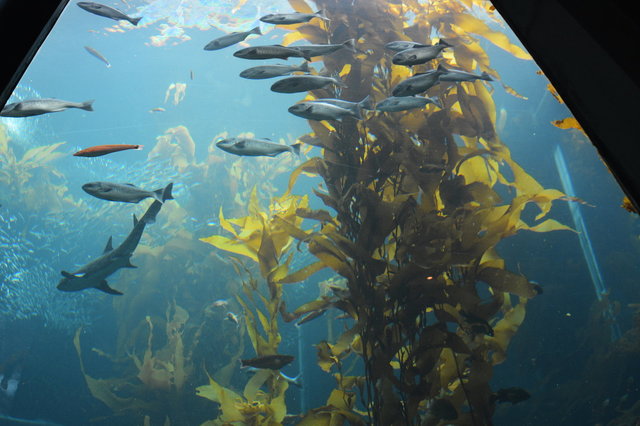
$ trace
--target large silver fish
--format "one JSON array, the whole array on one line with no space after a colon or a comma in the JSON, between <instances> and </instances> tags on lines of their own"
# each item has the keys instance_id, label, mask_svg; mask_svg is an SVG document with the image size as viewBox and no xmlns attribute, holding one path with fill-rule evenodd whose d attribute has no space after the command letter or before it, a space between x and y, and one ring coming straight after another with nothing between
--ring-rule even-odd
<instances>
[{"instance_id":1,"label":"large silver fish","mask_svg":"<svg viewBox=\"0 0 640 426\"><path fill-rule=\"evenodd\" d=\"M117 9L102 4L91 2L78 2L77 5L83 9L93 14L109 18L115 20L125 20L129 22L134 25L137 25L142 18L143 17L132 18Z\"/></svg>"},{"instance_id":2,"label":"large silver fish","mask_svg":"<svg viewBox=\"0 0 640 426\"><path fill-rule=\"evenodd\" d=\"M323 98L310 101L306 101L309 103L325 103L334 105L343 108L355 111L359 111L360 109L373 110L374 108L371 99L369 95L368 95L359 102L355 102L338 99L328 98Z\"/></svg>"},{"instance_id":3,"label":"large silver fish","mask_svg":"<svg viewBox=\"0 0 640 426\"><path fill-rule=\"evenodd\" d=\"M419 48L432 46L429 44L423 44L411 41L393 41L385 44L385 48L397 52L413 48Z\"/></svg>"},{"instance_id":4,"label":"large silver fish","mask_svg":"<svg viewBox=\"0 0 640 426\"><path fill-rule=\"evenodd\" d=\"M237 138L227 138L216 143L216 146L226 152L240 156L265 156L274 157L284 152L290 152L299 155L301 144L297 143L290 146L275 143L267 139Z\"/></svg>"},{"instance_id":5,"label":"large silver fish","mask_svg":"<svg viewBox=\"0 0 640 426\"><path fill-rule=\"evenodd\" d=\"M299 50L291 47L287 47L280 45L265 45L263 46L255 46L242 49L234 52L233 56L245 59L259 60L260 59L287 59L290 57L302 57L309 61L312 59Z\"/></svg>"},{"instance_id":6,"label":"large silver fish","mask_svg":"<svg viewBox=\"0 0 640 426\"><path fill-rule=\"evenodd\" d=\"M340 44L318 44L295 46L291 46L291 47L299 50L309 57L321 56L335 52L344 48L356 54L355 43L355 39L350 39Z\"/></svg>"},{"instance_id":7,"label":"large silver fish","mask_svg":"<svg viewBox=\"0 0 640 426\"><path fill-rule=\"evenodd\" d=\"M447 71L440 66L435 70L430 70L424 73L418 73L404 80L394 87L391 94L395 97L413 96L424 92L439 82L439 76Z\"/></svg>"},{"instance_id":8,"label":"large silver fish","mask_svg":"<svg viewBox=\"0 0 640 426\"><path fill-rule=\"evenodd\" d=\"M290 107L288 111L294 115L304 118L317 121L328 120L340 120L345 117L350 116L358 119L362 119L362 117L359 110L346 109L332 104L313 101L315 102L301 102Z\"/></svg>"},{"instance_id":9,"label":"large silver fish","mask_svg":"<svg viewBox=\"0 0 640 426\"><path fill-rule=\"evenodd\" d=\"M280 65L266 65L254 67L244 70L240 73L240 77L248 79L267 79L287 75L296 72L309 72L309 66L307 61L298 66Z\"/></svg>"},{"instance_id":10,"label":"large silver fish","mask_svg":"<svg viewBox=\"0 0 640 426\"><path fill-rule=\"evenodd\" d=\"M318 89L322 88L330 84L334 84L341 87L347 87L339 78L326 76L314 75L300 75L296 76L287 77L278 81L271 86L271 91L282 93L295 93Z\"/></svg>"},{"instance_id":11,"label":"large silver fish","mask_svg":"<svg viewBox=\"0 0 640 426\"><path fill-rule=\"evenodd\" d=\"M324 14L324 10L320 10L314 13L299 13L301 12L287 13L269 14L260 18L260 21L273 24L280 25L284 25L300 23L307 22L316 17L325 20L329 20Z\"/></svg>"},{"instance_id":12,"label":"large silver fish","mask_svg":"<svg viewBox=\"0 0 640 426\"><path fill-rule=\"evenodd\" d=\"M414 96L396 97L392 96L385 99L376 104L376 111L391 112L405 111L411 109L422 108L428 104L431 103L441 108L443 107L437 98L431 98Z\"/></svg>"},{"instance_id":13,"label":"large silver fish","mask_svg":"<svg viewBox=\"0 0 640 426\"><path fill-rule=\"evenodd\" d=\"M239 32L233 32L215 39L208 43L204 48L204 50L212 51L213 50L218 50L238 43L246 39L250 34L262 35L259 27L255 27L249 31Z\"/></svg>"},{"instance_id":14,"label":"large silver fish","mask_svg":"<svg viewBox=\"0 0 640 426\"><path fill-rule=\"evenodd\" d=\"M166 187L153 191L148 191L137 187L132 184L122 184L107 182L91 182L83 185L82 189L86 192L94 197L110 201L133 203L137 203L142 200L148 198L153 198L158 201L163 202L167 199L173 199L171 192L174 183L169 183Z\"/></svg>"},{"instance_id":15,"label":"large silver fish","mask_svg":"<svg viewBox=\"0 0 640 426\"><path fill-rule=\"evenodd\" d=\"M441 65L440 64L440 68L445 72L439 76L439 80L442 81L458 82L471 81L477 80L494 81L489 74L483 71L480 75L475 74L462 70L458 70L448 69Z\"/></svg>"},{"instance_id":16,"label":"large silver fish","mask_svg":"<svg viewBox=\"0 0 640 426\"><path fill-rule=\"evenodd\" d=\"M88 111L93 111L92 105L95 100L91 100L79 103L56 99L48 98L43 98L41 99L37 99L25 100L20 102L8 104L0 111L0 116L9 117L26 117L50 113L63 111L70 108L76 108Z\"/></svg>"},{"instance_id":17,"label":"large silver fish","mask_svg":"<svg viewBox=\"0 0 640 426\"><path fill-rule=\"evenodd\" d=\"M425 63L434 59L440 54L442 50L452 45L441 39L438 44L430 46L407 49L399 52L394 55L392 59L393 64L411 66Z\"/></svg>"}]
</instances>

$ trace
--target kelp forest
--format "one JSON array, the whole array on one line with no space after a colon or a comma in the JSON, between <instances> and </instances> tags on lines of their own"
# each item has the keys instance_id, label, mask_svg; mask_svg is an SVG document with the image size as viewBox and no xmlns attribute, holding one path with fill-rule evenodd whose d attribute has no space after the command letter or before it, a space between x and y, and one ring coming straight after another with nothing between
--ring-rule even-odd
<instances>
[{"instance_id":1,"label":"kelp forest","mask_svg":"<svg viewBox=\"0 0 640 426\"><path fill-rule=\"evenodd\" d=\"M94 419L94 424L204 425L490 425L498 403L508 390L492 387L493 367L508 361L508 346L526 317L529 300L544 297L541 286L509 267L500 254L499 243L518 233L574 232L569 225L547 217L554 203L580 202L555 188L545 188L511 157L508 144L497 131L494 90L524 98L501 80L483 46L490 44L523 61L532 59L498 29L501 23L489 1L481 0L315 0L289 0L296 12L323 10L328 19L286 26L283 46L298 42L323 44L355 39L356 54L344 49L313 63L324 67L323 75L339 75L346 87L308 91L305 99L336 98L357 102L369 96L376 103L389 96L397 84L414 74L434 70L439 64L473 73L486 72L494 81L439 82L424 95L440 100L421 109L402 112L367 111L363 120L308 121L309 132L282 142L302 142L303 159L288 155L276 158L242 159L224 157L215 149L216 131L212 131L207 158L197 159L194 140L185 126L172 127L159 136L147 159L165 158L177 181L200 182L188 199L168 202L133 257L139 269L120 272L119 287L126 295L113 299L117 331L114 346L91 342L81 327L73 339L81 370L92 396L110 409L110 415ZM314 342L318 365L335 386L326 392L326 402L299 412L291 400L292 383L276 369L262 368L249 375L241 373L240 360L295 354L282 349L283 334L311 321L326 323L332 332ZM41 184L57 189L56 203L83 204L66 193L66 181L50 165L59 158L61 142L15 156L8 139L3 137L0 179L10 187L23 187L37 171ZM439 60L412 67L394 65L384 45L398 39L433 45L444 39L450 46ZM293 305L289 294L302 286L318 288L318 298ZM187 226L191 217L217 219L218 226L206 235ZM96 372L89 367L89 359L110 364L106 371ZM54 204L23 192L24 203ZM314 183L311 194L299 190L302 180ZM289 182L285 189L273 184L276 177ZM306 380L307 393L314 390L314 382Z\"/></svg>"}]
</instances>

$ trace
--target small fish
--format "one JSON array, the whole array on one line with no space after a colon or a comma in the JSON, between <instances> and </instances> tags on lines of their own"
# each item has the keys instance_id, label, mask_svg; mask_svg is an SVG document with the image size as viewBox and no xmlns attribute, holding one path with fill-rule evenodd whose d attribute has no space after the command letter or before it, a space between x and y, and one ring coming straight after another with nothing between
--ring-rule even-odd
<instances>
[{"instance_id":1,"label":"small fish","mask_svg":"<svg viewBox=\"0 0 640 426\"><path fill-rule=\"evenodd\" d=\"M91 157L95 157L104 155L120 151L133 149L134 150L143 150L143 145L116 144L115 144L111 145L102 145L90 147L79 151L73 154L74 156Z\"/></svg>"},{"instance_id":2,"label":"small fish","mask_svg":"<svg viewBox=\"0 0 640 426\"><path fill-rule=\"evenodd\" d=\"M82 189L86 192L94 197L110 201L133 203L137 203L142 200L148 198L153 198L158 201L163 202L168 199L173 199L171 192L174 183L169 184L164 188L153 191L148 191L137 187L132 184L122 184L106 182L91 182L83 185Z\"/></svg>"},{"instance_id":3,"label":"small fish","mask_svg":"<svg viewBox=\"0 0 640 426\"><path fill-rule=\"evenodd\" d=\"M470 326L470 331L474 334L485 334L489 336L494 336L494 331L490 324L484 319L464 311L460 311L461 315Z\"/></svg>"},{"instance_id":4,"label":"small fish","mask_svg":"<svg viewBox=\"0 0 640 426\"><path fill-rule=\"evenodd\" d=\"M436 70L430 70L424 73L418 73L400 82L392 91L392 95L395 97L412 96L425 92L439 82L439 76L447 71L440 64Z\"/></svg>"},{"instance_id":5,"label":"small fish","mask_svg":"<svg viewBox=\"0 0 640 426\"><path fill-rule=\"evenodd\" d=\"M307 61L298 66L280 65L267 65L254 67L244 70L240 73L240 77L248 79L265 79L287 75L296 72L309 72L309 66Z\"/></svg>"},{"instance_id":6,"label":"small fish","mask_svg":"<svg viewBox=\"0 0 640 426\"><path fill-rule=\"evenodd\" d=\"M93 48L89 46L84 46L85 50L98 59L105 63L107 68L110 68L111 66L110 62L99 52Z\"/></svg>"},{"instance_id":7,"label":"small fish","mask_svg":"<svg viewBox=\"0 0 640 426\"><path fill-rule=\"evenodd\" d=\"M386 112L394 112L410 110L411 109L422 108L428 104L431 103L441 108L442 106L437 98L433 98L414 96L396 97L392 96L383 100L376 105L376 110Z\"/></svg>"},{"instance_id":8,"label":"small fish","mask_svg":"<svg viewBox=\"0 0 640 426\"><path fill-rule=\"evenodd\" d=\"M215 39L207 44L203 49L208 51L217 50L236 44L246 39L250 34L262 35L259 27L255 27L249 31L239 32L233 32Z\"/></svg>"},{"instance_id":9,"label":"small fish","mask_svg":"<svg viewBox=\"0 0 640 426\"><path fill-rule=\"evenodd\" d=\"M499 402L511 402L513 405L526 400L530 398L531 396L527 391L521 388L517 387L506 388L500 389L495 393L491 397L492 401Z\"/></svg>"},{"instance_id":10,"label":"small fish","mask_svg":"<svg viewBox=\"0 0 640 426\"><path fill-rule=\"evenodd\" d=\"M229 303L228 300L222 299L218 299L211 304L212 307L224 307L228 306Z\"/></svg>"},{"instance_id":11,"label":"small fish","mask_svg":"<svg viewBox=\"0 0 640 426\"><path fill-rule=\"evenodd\" d=\"M227 312L225 319L230 321L238 326L240 325L240 321L238 316L232 312Z\"/></svg>"},{"instance_id":12,"label":"small fish","mask_svg":"<svg viewBox=\"0 0 640 426\"><path fill-rule=\"evenodd\" d=\"M426 63L436 58L441 52L444 49L452 45L441 39L436 45L423 47L413 48L401 51L395 54L392 59L393 64L411 66Z\"/></svg>"},{"instance_id":13,"label":"small fish","mask_svg":"<svg viewBox=\"0 0 640 426\"><path fill-rule=\"evenodd\" d=\"M76 108L88 111L93 111L92 105L94 100L78 103L63 100L48 98L44 98L42 99L37 99L25 100L20 102L8 104L0 111L0 116L9 117L26 117L39 115L43 114L63 111L70 108Z\"/></svg>"},{"instance_id":14,"label":"small fish","mask_svg":"<svg viewBox=\"0 0 640 426\"><path fill-rule=\"evenodd\" d=\"M304 54L304 53L294 48L280 45L264 45L262 46L254 46L241 49L233 53L233 56L245 59L257 60L264 59L286 59L290 57L302 57L309 61L312 59Z\"/></svg>"},{"instance_id":15,"label":"small fish","mask_svg":"<svg viewBox=\"0 0 640 426\"><path fill-rule=\"evenodd\" d=\"M323 10L320 10L312 14L306 13L302 13L298 12L290 13L268 14L260 18L260 21L273 24L280 25L286 25L307 22L316 17L325 20L329 20L325 15Z\"/></svg>"},{"instance_id":16,"label":"small fish","mask_svg":"<svg viewBox=\"0 0 640 426\"><path fill-rule=\"evenodd\" d=\"M299 50L309 57L321 56L332 53L345 48L354 53L356 53L355 44L355 39L350 39L340 44L317 44L313 45L291 46L294 48Z\"/></svg>"},{"instance_id":17,"label":"small fish","mask_svg":"<svg viewBox=\"0 0 640 426\"><path fill-rule=\"evenodd\" d=\"M340 120L345 117L350 116L358 119L362 119L359 110L346 109L335 105L314 101L316 102L301 102L288 108L288 111L292 114L304 118L317 121L328 120Z\"/></svg>"},{"instance_id":18,"label":"small fish","mask_svg":"<svg viewBox=\"0 0 640 426\"><path fill-rule=\"evenodd\" d=\"M323 315L327 310L328 309L321 309L319 310L313 311L307 314L299 320L296 324L296 326L299 326L310 321Z\"/></svg>"},{"instance_id":19,"label":"small fish","mask_svg":"<svg viewBox=\"0 0 640 426\"><path fill-rule=\"evenodd\" d=\"M423 44L411 41L393 41L384 45L386 49L398 52L409 49L427 47L432 46L429 44Z\"/></svg>"},{"instance_id":20,"label":"small fish","mask_svg":"<svg viewBox=\"0 0 640 426\"><path fill-rule=\"evenodd\" d=\"M337 77L332 77L316 75L297 75L284 78L278 81L271 86L272 91L280 93L295 93L318 89L322 88L330 84L334 84L340 87L348 87Z\"/></svg>"},{"instance_id":21,"label":"small fish","mask_svg":"<svg viewBox=\"0 0 640 426\"><path fill-rule=\"evenodd\" d=\"M153 109L149 110L150 113L160 112L164 112L167 110L161 107L157 107L155 108L151 108Z\"/></svg>"},{"instance_id":22,"label":"small fish","mask_svg":"<svg viewBox=\"0 0 640 426\"><path fill-rule=\"evenodd\" d=\"M314 103L318 102L330 104L343 108L352 110L356 111L360 109L375 110L369 95L368 95L359 102L355 102L338 99L326 98L317 99L317 100L308 101L306 102Z\"/></svg>"},{"instance_id":23,"label":"small fish","mask_svg":"<svg viewBox=\"0 0 640 426\"><path fill-rule=\"evenodd\" d=\"M125 20L136 26L143 17L134 18L130 17L124 13L116 9L102 4L91 2L80 2L76 4L83 9L93 14L109 18L115 20Z\"/></svg>"},{"instance_id":24,"label":"small fish","mask_svg":"<svg viewBox=\"0 0 640 426\"><path fill-rule=\"evenodd\" d=\"M289 355L277 355L267 355L254 358L241 360L241 367L253 367L257 368L264 369L278 370L291 363L296 357Z\"/></svg>"},{"instance_id":25,"label":"small fish","mask_svg":"<svg viewBox=\"0 0 640 426\"><path fill-rule=\"evenodd\" d=\"M441 65L440 64L440 68L446 72L440 75L439 80L442 81L461 82L478 80L493 81L492 77L488 73L483 71L480 75L475 74L467 72L462 70L458 70L448 69Z\"/></svg>"},{"instance_id":26,"label":"small fish","mask_svg":"<svg viewBox=\"0 0 640 426\"><path fill-rule=\"evenodd\" d=\"M216 146L224 151L235 155L244 156L265 156L274 157L284 152L290 152L299 155L301 144L297 143L290 146L275 143L267 139L264 140L248 138L230 138L228 139L224 139L216 143Z\"/></svg>"},{"instance_id":27,"label":"small fish","mask_svg":"<svg viewBox=\"0 0 640 426\"><path fill-rule=\"evenodd\" d=\"M194 80L194 74L193 70L190 70L190 79L193 80Z\"/></svg>"}]
</instances>

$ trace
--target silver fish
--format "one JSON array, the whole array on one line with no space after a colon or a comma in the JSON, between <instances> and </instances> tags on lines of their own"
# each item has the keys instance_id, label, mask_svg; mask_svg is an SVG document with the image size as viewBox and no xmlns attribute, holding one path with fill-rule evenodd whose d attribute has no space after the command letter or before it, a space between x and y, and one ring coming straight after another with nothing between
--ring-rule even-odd
<instances>
[{"instance_id":1,"label":"silver fish","mask_svg":"<svg viewBox=\"0 0 640 426\"><path fill-rule=\"evenodd\" d=\"M134 18L130 17L124 13L116 9L102 4L91 2L78 2L77 5L88 12L115 20L125 20L129 22L135 26L143 17Z\"/></svg>"},{"instance_id":2,"label":"silver fish","mask_svg":"<svg viewBox=\"0 0 640 426\"><path fill-rule=\"evenodd\" d=\"M324 10L320 10L312 14L306 13L298 13L300 12L289 13L269 14L264 16L260 18L260 21L273 24L280 25L284 25L300 23L307 22L316 17L325 20L329 20L324 14Z\"/></svg>"},{"instance_id":3,"label":"silver fish","mask_svg":"<svg viewBox=\"0 0 640 426\"><path fill-rule=\"evenodd\" d=\"M173 199L171 192L173 186L172 182L163 188L153 191L148 191L137 187L132 184L122 184L107 182L91 182L83 185L82 189L89 194L95 197L106 200L120 202L137 203L142 200L148 198L152 198L163 203L163 199Z\"/></svg>"},{"instance_id":4,"label":"silver fish","mask_svg":"<svg viewBox=\"0 0 640 426\"><path fill-rule=\"evenodd\" d=\"M291 46L291 47L299 50L309 57L321 56L335 52L341 49L345 48L354 53L356 53L355 44L355 39L350 39L340 44L318 44L295 46Z\"/></svg>"},{"instance_id":5,"label":"silver fish","mask_svg":"<svg viewBox=\"0 0 640 426\"><path fill-rule=\"evenodd\" d=\"M462 70L458 70L448 69L441 65L440 64L440 68L445 71L445 72L439 76L440 81L460 82L477 80L494 81L489 74L483 71L480 75L475 74L467 72Z\"/></svg>"},{"instance_id":6,"label":"silver fish","mask_svg":"<svg viewBox=\"0 0 640 426\"><path fill-rule=\"evenodd\" d=\"M330 84L334 84L341 87L347 87L338 77L332 77L316 75L301 75L295 76L287 77L278 81L271 86L271 91L282 93L292 93L303 92L322 88Z\"/></svg>"},{"instance_id":7,"label":"silver fish","mask_svg":"<svg viewBox=\"0 0 640 426\"><path fill-rule=\"evenodd\" d=\"M254 60L263 59L286 59L290 57L302 57L310 61L311 58L295 48L282 46L283 45L265 45L263 46L255 46L242 49L234 52L233 56L245 59L250 59Z\"/></svg>"},{"instance_id":8,"label":"silver fish","mask_svg":"<svg viewBox=\"0 0 640 426\"><path fill-rule=\"evenodd\" d=\"M203 49L208 51L217 50L236 44L246 39L250 34L262 35L259 27L255 27L249 31L239 32L233 32L215 39L207 44Z\"/></svg>"},{"instance_id":9,"label":"silver fish","mask_svg":"<svg viewBox=\"0 0 640 426\"><path fill-rule=\"evenodd\" d=\"M440 66L435 70L430 70L424 73L418 73L402 81L392 90L392 94L394 97L413 96L424 92L439 82L439 76L447 71Z\"/></svg>"},{"instance_id":10,"label":"silver fish","mask_svg":"<svg viewBox=\"0 0 640 426\"><path fill-rule=\"evenodd\" d=\"M432 46L413 48L401 51L395 54L392 59L393 64L411 66L425 63L434 59L440 54L442 50L452 45L441 39L438 44Z\"/></svg>"},{"instance_id":11,"label":"silver fish","mask_svg":"<svg viewBox=\"0 0 640 426\"><path fill-rule=\"evenodd\" d=\"M421 108L430 103L442 108L440 101L436 98L431 98L414 96L396 97L391 96L383 100L376 105L376 110L386 112L395 112L408 110L412 109Z\"/></svg>"},{"instance_id":12,"label":"silver fish","mask_svg":"<svg viewBox=\"0 0 640 426\"><path fill-rule=\"evenodd\" d=\"M346 109L332 104L313 101L315 102L301 102L290 107L288 111L294 115L304 118L317 121L328 120L340 120L346 116L350 116L358 119L362 119L359 110Z\"/></svg>"},{"instance_id":13,"label":"silver fish","mask_svg":"<svg viewBox=\"0 0 640 426\"><path fill-rule=\"evenodd\" d=\"M397 52L413 48L419 48L432 46L429 44L423 44L411 41L393 41L385 44L385 48Z\"/></svg>"},{"instance_id":14,"label":"silver fish","mask_svg":"<svg viewBox=\"0 0 640 426\"><path fill-rule=\"evenodd\" d=\"M374 109L371 99L369 95L367 96L359 102L353 102L339 99L325 98L315 100L306 102L314 103L318 102L330 104L343 108L356 111L361 109L372 110Z\"/></svg>"},{"instance_id":15,"label":"silver fish","mask_svg":"<svg viewBox=\"0 0 640 426\"><path fill-rule=\"evenodd\" d=\"M267 65L254 67L244 70L240 73L240 77L248 79L265 79L287 75L296 72L309 72L309 66L307 61L298 66L280 65Z\"/></svg>"},{"instance_id":16,"label":"silver fish","mask_svg":"<svg viewBox=\"0 0 640 426\"><path fill-rule=\"evenodd\" d=\"M245 138L230 138L228 139L224 139L216 143L216 146L226 152L240 156L265 156L274 157L284 152L290 152L299 155L301 144L297 143L290 146L275 143L267 139L263 140L259 139Z\"/></svg>"},{"instance_id":17,"label":"silver fish","mask_svg":"<svg viewBox=\"0 0 640 426\"><path fill-rule=\"evenodd\" d=\"M107 68L110 68L111 66L110 62L99 52L93 48L89 46L84 46L85 50L98 59L105 63Z\"/></svg>"},{"instance_id":18,"label":"silver fish","mask_svg":"<svg viewBox=\"0 0 640 426\"><path fill-rule=\"evenodd\" d=\"M81 103L77 103L68 101L48 98L25 100L20 102L8 104L0 111L0 116L9 117L25 117L63 111L70 108L76 108L88 111L93 111L92 105L95 100L91 100Z\"/></svg>"}]
</instances>

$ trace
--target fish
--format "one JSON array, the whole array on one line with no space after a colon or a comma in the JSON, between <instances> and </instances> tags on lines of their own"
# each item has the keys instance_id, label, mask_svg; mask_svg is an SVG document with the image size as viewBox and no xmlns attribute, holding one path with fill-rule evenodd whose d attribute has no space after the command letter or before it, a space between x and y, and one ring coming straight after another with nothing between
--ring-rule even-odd
<instances>
[{"instance_id":1,"label":"fish","mask_svg":"<svg viewBox=\"0 0 640 426\"><path fill-rule=\"evenodd\" d=\"M330 84L334 84L340 87L348 87L337 77L333 77L317 75L298 75L294 76L286 77L278 81L271 86L272 91L280 93L295 93L318 89L322 88Z\"/></svg>"},{"instance_id":2,"label":"fish","mask_svg":"<svg viewBox=\"0 0 640 426\"><path fill-rule=\"evenodd\" d=\"M395 54L392 59L392 64L411 66L426 63L436 58L442 51L443 49L453 46L441 39L436 45L406 49Z\"/></svg>"},{"instance_id":3,"label":"fish","mask_svg":"<svg viewBox=\"0 0 640 426\"><path fill-rule=\"evenodd\" d=\"M441 65L440 66L444 73L440 75L439 79L442 81L461 82L478 80L493 81L492 77L488 73L484 71L479 75L468 72L467 71L459 70L448 69Z\"/></svg>"},{"instance_id":4,"label":"fish","mask_svg":"<svg viewBox=\"0 0 640 426\"><path fill-rule=\"evenodd\" d=\"M421 73L416 74L404 80L394 87L391 94L395 97L412 96L425 92L439 82L439 76L447 71L439 65L437 69Z\"/></svg>"},{"instance_id":5,"label":"fish","mask_svg":"<svg viewBox=\"0 0 640 426\"><path fill-rule=\"evenodd\" d=\"M411 109L422 108L430 103L442 108L440 101L436 98L432 98L415 96L411 96L397 97L393 96L387 98L376 104L376 110L386 112L394 112L410 110Z\"/></svg>"},{"instance_id":6,"label":"fish","mask_svg":"<svg viewBox=\"0 0 640 426\"><path fill-rule=\"evenodd\" d=\"M327 310L327 308L310 312L301 318L295 325L297 326L301 326L301 325L319 317L323 315Z\"/></svg>"},{"instance_id":7,"label":"fish","mask_svg":"<svg viewBox=\"0 0 640 426\"><path fill-rule=\"evenodd\" d=\"M122 295L123 293L109 286L105 278L122 268L137 268L132 265L130 259L138 245L146 225L154 222L157 215L163 205L161 201L154 201L139 221L133 214L133 228L121 245L114 249L112 243L112 237L110 237L101 256L72 273L65 271L60 271L63 277L59 282L56 288L61 291L68 292L81 291L90 288L95 288L108 294L115 295ZM163 195L162 200L166 201L168 193Z\"/></svg>"},{"instance_id":8,"label":"fish","mask_svg":"<svg viewBox=\"0 0 640 426\"><path fill-rule=\"evenodd\" d=\"M117 144L113 144L111 145L100 145L87 148L79 151L73 154L74 156L91 157L95 157L104 155L109 154L115 152L126 150L143 150L143 145Z\"/></svg>"},{"instance_id":9,"label":"fish","mask_svg":"<svg viewBox=\"0 0 640 426\"><path fill-rule=\"evenodd\" d=\"M137 203L146 198L152 198L163 203L165 199L169 200L174 199L171 192L174 183L170 183L164 188L158 189L154 191L148 191L137 187L130 183L122 184L107 182L90 182L83 185L82 189L89 194L97 198L110 201L133 203Z\"/></svg>"},{"instance_id":10,"label":"fish","mask_svg":"<svg viewBox=\"0 0 640 426\"><path fill-rule=\"evenodd\" d=\"M318 102L330 104L343 108L353 110L355 111L360 109L375 110L369 95L368 95L359 102L355 102L338 99L328 98L322 98L306 102L314 103Z\"/></svg>"},{"instance_id":11,"label":"fish","mask_svg":"<svg viewBox=\"0 0 640 426\"><path fill-rule=\"evenodd\" d=\"M297 46L290 46L293 48L297 49L305 54L306 56L311 57L321 56L335 52L344 48L356 54L355 43L355 39L350 39L340 44L317 44Z\"/></svg>"},{"instance_id":12,"label":"fish","mask_svg":"<svg viewBox=\"0 0 640 426\"><path fill-rule=\"evenodd\" d=\"M274 143L268 139L238 138L227 138L216 143L216 146L224 151L235 155L244 156L265 156L274 157L284 152L290 152L299 155L301 143L297 143L290 146Z\"/></svg>"},{"instance_id":13,"label":"fish","mask_svg":"<svg viewBox=\"0 0 640 426\"><path fill-rule=\"evenodd\" d=\"M287 13L269 14L262 16L259 20L263 22L268 23L279 25L285 25L308 22L312 19L317 17L324 20L329 20L325 15L323 10L319 10L314 13L299 13L301 12Z\"/></svg>"},{"instance_id":14,"label":"fish","mask_svg":"<svg viewBox=\"0 0 640 426\"><path fill-rule=\"evenodd\" d=\"M227 312L225 319L230 321L238 326L240 325L240 321L238 316L232 312Z\"/></svg>"},{"instance_id":15,"label":"fish","mask_svg":"<svg viewBox=\"0 0 640 426\"><path fill-rule=\"evenodd\" d=\"M461 315L469 325L471 333L476 334L485 334L489 336L494 336L494 331L491 325L484 319L464 311L460 311Z\"/></svg>"},{"instance_id":16,"label":"fish","mask_svg":"<svg viewBox=\"0 0 640 426\"><path fill-rule=\"evenodd\" d=\"M527 391L521 388L517 387L506 388L500 389L495 393L491 395L492 402L511 402L513 406L518 403L526 400L530 398L531 396Z\"/></svg>"},{"instance_id":17,"label":"fish","mask_svg":"<svg viewBox=\"0 0 640 426\"><path fill-rule=\"evenodd\" d=\"M136 26L142 17L133 18L120 11L116 9L102 4L91 2L78 2L77 5L81 8L93 14L109 18L115 20L125 20Z\"/></svg>"},{"instance_id":18,"label":"fish","mask_svg":"<svg viewBox=\"0 0 640 426\"><path fill-rule=\"evenodd\" d=\"M43 114L63 111L70 108L76 108L88 111L93 111L92 105L95 100L91 100L80 103L50 98L43 98L39 99L32 99L14 103L8 104L0 111L0 116L7 117L26 117L39 115Z\"/></svg>"},{"instance_id":19,"label":"fish","mask_svg":"<svg viewBox=\"0 0 640 426\"><path fill-rule=\"evenodd\" d=\"M293 377L288 376L284 373L283 372L279 372L280 377L282 378L289 383L295 385L296 387L303 388L302 373L299 373L297 376ZM245 371L251 373L256 373L260 371L260 369L255 367L247 367L246 366Z\"/></svg>"},{"instance_id":20,"label":"fish","mask_svg":"<svg viewBox=\"0 0 640 426\"><path fill-rule=\"evenodd\" d=\"M296 357L289 355L281 355L277 354L275 355L266 355L250 359L241 360L241 367L253 367L261 369L265 369L278 370L291 363Z\"/></svg>"},{"instance_id":21,"label":"fish","mask_svg":"<svg viewBox=\"0 0 640 426\"><path fill-rule=\"evenodd\" d=\"M308 56L305 56L304 53L299 50L292 47L287 47L280 45L264 45L260 46L254 46L241 49L233 53L233 56L245 59L257 60L262 59L287 59L290 57L302 57L309 61L312 59Z\"/></svg>"},{"instance_id":22,"label":"fish","mask_svg":"<svg viewBox=\"0 0 640 426\"><path fill-rule=\"evenodd\" d=\"M414 48L428 47L432 45L428 44L423 44L411 41L393 41L384 45L386 49L398 52L409 49Z\"/></svg>"},{"instance_id":23,"label":"fish","mask_svg":"<svg viewBox=\"0 0 640 426\"><path fill-rule=\"evenodd\" d=\"M111 66L110 62L99 52L95 49L89 46L84 46L85 50L98 59L105 63L107 68L110 68Z\"/></svg>"},{"instance_id":24,"label":"fish","mask_svg":"<svg viewBox=\"0 0 640 426\"><path fill-rule=\"evenodd\" d=\"M166 110L166 109L161 107L157 107L149 110L150 113L161 112L165 112Z\"/></svg>"},{"instance_id":25,"label":"fish","mask_svg":"<svg viewBox=\"0 0 640 426\"><path fill-rule=\"evenodd\" d=\"M219 299L211 303L212 308L213 307L224 307L228 306L229 303L228 300L224 299Z\"/></svg>"},{"instance_id":26,"label":"fish","mask_svg":"<svg viewBox=\"0 0 640 426\"><path fill-rule=\"evenodd\" d=\"M298 66L280 65L266 65L254 67L244 70L239 74L241 78L252 79L265 79L287 75L296 72L309 72L309 66L307 61Z\"/></svg>"},{"instance_id":27,"label":"fish","mask_svg":"<svg viewBox=\"0 0 640 426\"><path fill-rule=\"evenodd\" d=\"M362 117L359 110L348 109L327 103L317 102L300 102L288 108L288 111L292 114L304 118L317 121L328 120L340 120L346 116L350 116L358 119L362 119Z\"/></svg>"},{"instance_id":28,"label":"fish","mask_svg":"<svg viewBox=\"0 0 640 426\"><path fill-rule=\"evenodd\" d=\"M262 35L262 32L260 31L260 27L255 27L250 30L242 32L233 32L215 39L208 43L203 49L209 51L218 50L238 43L246 39L250 34Z\"/></svg>"}]
</instances>

